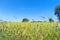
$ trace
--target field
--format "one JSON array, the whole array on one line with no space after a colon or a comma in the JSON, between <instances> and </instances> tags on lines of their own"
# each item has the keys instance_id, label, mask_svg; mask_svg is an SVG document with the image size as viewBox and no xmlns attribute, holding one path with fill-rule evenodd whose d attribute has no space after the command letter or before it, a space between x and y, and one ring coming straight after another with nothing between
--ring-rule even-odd
<instances>
[{"instance_id":1,"label":"field","mask_svg":"<svg viewBox=\"0 0 60 40\"><path fill-rule=\"evenodd\" d=\"M31 23L27 22L29 23L25 22L22 23L18 22L11 22L5 23L7 22L3 22L1 23L0 24L0 40L60 40L60 23L57 24L52 22L53 23L43 22L35 22Z\"/></svg>"}]
</instances>

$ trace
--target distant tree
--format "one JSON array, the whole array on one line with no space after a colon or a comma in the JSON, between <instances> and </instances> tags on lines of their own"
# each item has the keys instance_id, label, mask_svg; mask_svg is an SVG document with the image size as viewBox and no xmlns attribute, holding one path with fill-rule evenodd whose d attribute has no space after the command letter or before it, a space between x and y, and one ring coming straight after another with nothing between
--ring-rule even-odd
<instances>
[{"instance_id":1,"label":"distant tree","mask_svg":"<svg viewBox=\"0 0 60 40\"><path fill-rule=\"evenodd\" d=\"M46 22L48 21L43 21Z\"/></svg>"},{"instance_id":2,"label":"distant tree","mask_svg":"<svg viewBox=\"0 0 60 40\"><path fill-rule=\"evenodd\" d=\"M23 18L22 22L29 22L29 19L27 18Z\"/></svg>"},{"instance_id":3,"label":"distant tree","mask_svg":"<svg viewBox=\"0 0 60 40\"><path fill-rule=\"evenodd\" d=\"M55 10L55 14L57 17L60 23L60 6L56 6Z\"/></svg>"},{"instance_id":4,"label":"distant tree","mask_svg":"<svg viewBox=\"0 0 60 40\"><path fill-rule=\"evenodd\" d=\"M38 22L36 21L31 21L34 22Z\"/></svg>"},{"instance_id":5,"label":"distant tree","mask_svg":"<svg viewBox=\"0 0 60 40\"><path fill-rule=\"evenodd\" d=\"M49 22L53 22L55 21L51 18L49 18Z\"/></svg>"},{"instance_id":6,"label":"distant tree","mask_svg":"<svg viewBox=\"0 0 60 40\"><path fill-rule=\"evenodd\" d=\"M43 22L41 21L31 21L34 22Z\"/></svg>"},{"instance_id":7,"label":"distant tree","mask_svg":"<svg viewBox=\"0 0 60 40\"><path fill-rule=\"evenodd\" d=\"M43 22L41 21L36 21L39 22Z\"/></svg>"}]
</instances>

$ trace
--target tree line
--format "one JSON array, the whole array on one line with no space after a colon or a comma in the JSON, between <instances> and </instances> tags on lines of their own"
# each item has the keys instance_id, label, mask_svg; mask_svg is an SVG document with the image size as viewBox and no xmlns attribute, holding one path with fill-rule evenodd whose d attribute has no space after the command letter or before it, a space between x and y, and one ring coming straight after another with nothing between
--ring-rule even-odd
<instances>
[{"instance_id":1,"label":"tree line","mask_svg":"<svg viewBox=\"0 0 60 40\"><path fill-rule=\"evenodd\" d=\"M29 19L27 18L23 18L22 22L29 22ZM49 22L53 22L55 21L51 18L49 18ZM43 21L34 21L34 20L31 22L43 22ZM44 23L45 22L47 21L44 21Z\"/></svg>"}]
</instances>

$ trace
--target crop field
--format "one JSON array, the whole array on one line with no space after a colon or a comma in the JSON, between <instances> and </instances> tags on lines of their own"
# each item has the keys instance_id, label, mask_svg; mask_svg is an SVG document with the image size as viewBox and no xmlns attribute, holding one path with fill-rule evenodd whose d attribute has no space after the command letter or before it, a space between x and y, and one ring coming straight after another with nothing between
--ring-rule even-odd
<instances>
[{"instance_id":1,"label":"crop field","mask_svg":"<svg viewBox=\"0 0 60 40\"><path fill-rule=\"evenodd\" d=\"M0 24L0 40L60 40L60 23L56 24L58 23L55 23L51 22L53 23L43 22L33 22L31 23L27 22L29 23L25 22L21 22L23 23L17 22L11 22L7 23L3 22L1 23Z\"/></svg>"}]
</instances>

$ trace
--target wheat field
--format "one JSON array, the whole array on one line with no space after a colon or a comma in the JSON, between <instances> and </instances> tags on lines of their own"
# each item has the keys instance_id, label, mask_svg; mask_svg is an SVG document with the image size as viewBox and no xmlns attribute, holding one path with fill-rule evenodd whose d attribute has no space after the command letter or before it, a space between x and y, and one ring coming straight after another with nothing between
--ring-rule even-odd
<instances>
[{"instance_id":1,"label":"wheat field","mask_svg":"<svg viewBox=\"0 0 60 40\"><path fill-rule=\"evenodd\" d=\"M28 22L10 22L4 23L6 22L1 22L0 25L0 40L60 40L60 23L56 24L58 23L56 23L50 22L52 23L46 22L30 22L32 23Z\"/></svg>"}]
</instances>

